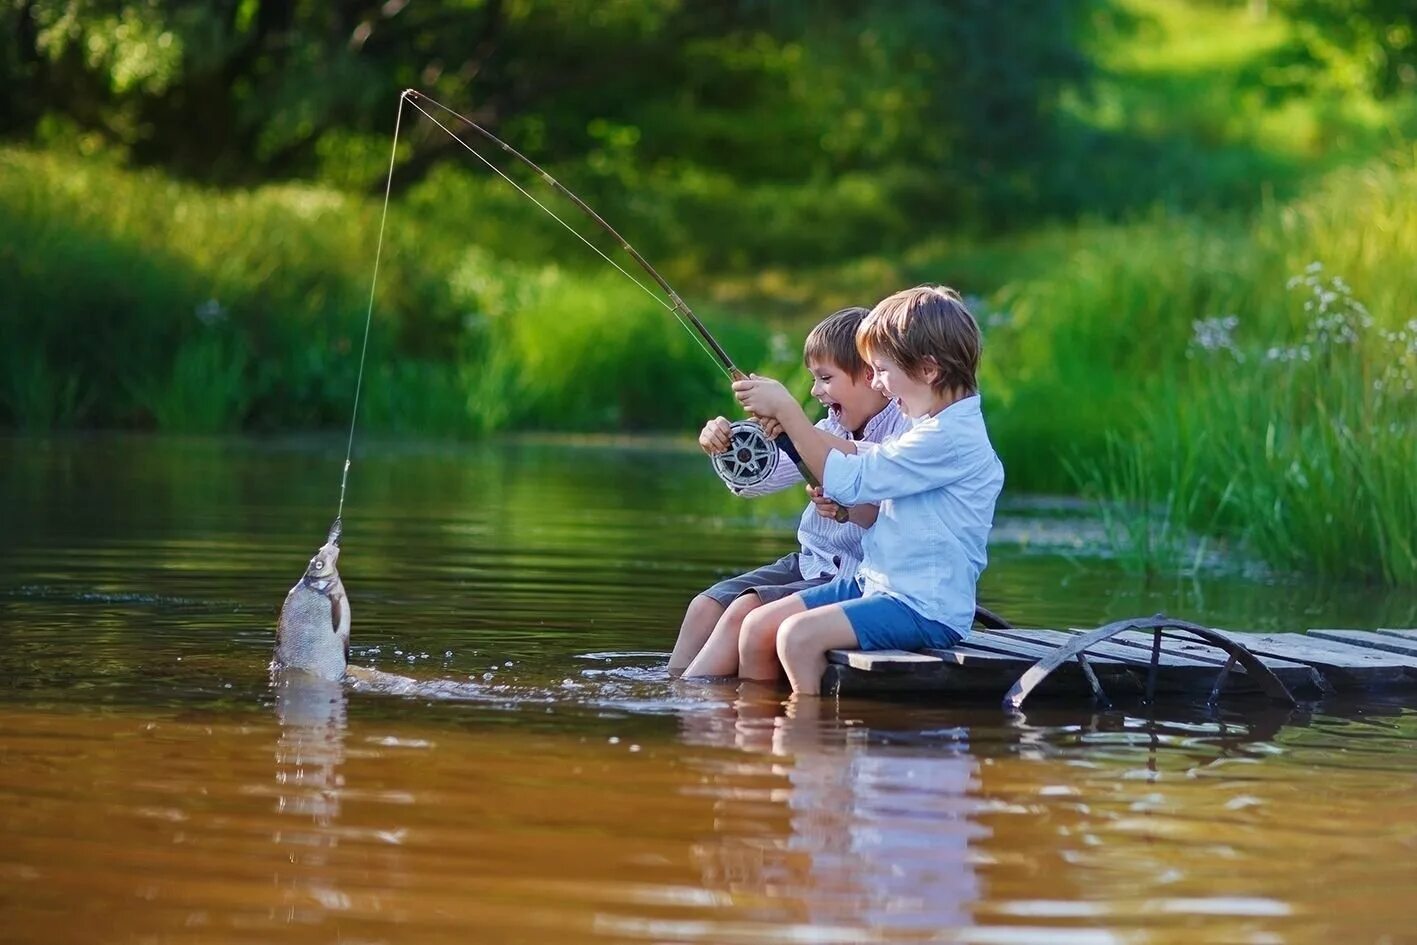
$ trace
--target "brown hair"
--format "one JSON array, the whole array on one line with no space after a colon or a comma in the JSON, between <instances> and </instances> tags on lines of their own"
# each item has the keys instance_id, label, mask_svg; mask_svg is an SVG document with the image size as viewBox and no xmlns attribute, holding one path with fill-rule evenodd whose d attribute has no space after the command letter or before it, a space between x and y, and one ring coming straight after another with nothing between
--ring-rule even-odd
<instances>
[{"instance_id":1,"label":"brown hair","mask_svg":"<svg viewBox=\"0 0 1417 945\"><path fill-rule=\"evenodd\" d=\"M805 340L803 358L805 364L814 359L833 363L842 369L854 380L867 373L868 369L858 349L856 339L859 326L869 313L864 307L849 307L838 311L825 318L812 329Z\"/></svg>"},{"instance_id":2,"label":"brown hair","mask_svg":"<svg viewBox=\"0 0 1417 945\"><path fill-rule=\"evenodd\" d=\"M923 285L895 293L880 302L861 323L855 339L863 353L877 352L897 363L911 379L923 380L926 369L933 363L940 371L931 386L938 393L960 391L967 395L977 392L977 372L981 348L981 339L977 323L956 290L944 286Z\"/></svg>"}]
</instances>

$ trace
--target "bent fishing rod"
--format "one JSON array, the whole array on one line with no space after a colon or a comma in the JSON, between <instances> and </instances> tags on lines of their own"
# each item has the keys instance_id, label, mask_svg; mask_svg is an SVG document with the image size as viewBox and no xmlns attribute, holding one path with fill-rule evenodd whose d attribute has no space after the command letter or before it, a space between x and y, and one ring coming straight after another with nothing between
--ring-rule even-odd
<instances>
[{"instance_id":1,"label":"bent fishing rod","mask_svg":"<svg viewBox=\"0 0 1417 945\"><path fill-rule=\"evenodd\" d=\"M404 102L411 106L646 293L660 305L667 308L732 381L748 378L665 278L601 215L536 163L478 123L412 88L401 93L399 113L395 128L393 150L396 155ZM619 245L667 296L667 300L648 287L489 160L424 106L452 117L530 169L558 193L568 199ZM820 487L820 482L803 461L785 431L769 441L758 422L737 421L731 425L730 450L712 456L713 469L725 483L736 490L761 483L774 471L781 455L786 455L811 487ZM383 210L386 218L394 165L392 156ZM376 282L384 228L382 219L374 276ZM843 509L839 507L838 520L844 520ZM367 349L368 322L366 318L365 345ZM346 478L350 461L347 454L345 465ZM352 446L354 422L352 418L350 440ZM372 313L373 290L371 286L370 313ZM341 485L341 510L345 486ZM355 412L358 406L358 385L355 400ZM363 351L359 375L362 381Z\"/></svg>"}]
</instances>

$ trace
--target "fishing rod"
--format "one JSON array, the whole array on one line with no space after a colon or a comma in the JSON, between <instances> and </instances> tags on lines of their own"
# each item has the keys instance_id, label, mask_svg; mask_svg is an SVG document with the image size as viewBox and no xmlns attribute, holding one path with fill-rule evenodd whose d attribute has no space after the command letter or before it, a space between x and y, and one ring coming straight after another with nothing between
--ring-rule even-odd
<instances>
[{"instance_id":1,"label":"fishing rod","mask_svg":"<svg viewBox=\"0 0 1417 945\"><path fill-rule=\"evenodd\" d=\"M736 366L724 348L663 276L603 217L541 167L480 124L416 90L407 88L400 97L400 119L405 101L580 240L662 306L669 310L732 381L747 379L748 375ZM634 260L668 297L668 302L616 262L423 107L421 102L454 118L532 170L556 192L564 196L609 235ZM803 461L785 431L769 441L759 423L742 419L731 424L730 449L711 457L714 470L721 480L735 490L762 483L775 469L781 455L787 456L811 487L820 487L820 482ZM845 509L838 508L838 520L844 520Z\"/></svg>"}]
</instances>

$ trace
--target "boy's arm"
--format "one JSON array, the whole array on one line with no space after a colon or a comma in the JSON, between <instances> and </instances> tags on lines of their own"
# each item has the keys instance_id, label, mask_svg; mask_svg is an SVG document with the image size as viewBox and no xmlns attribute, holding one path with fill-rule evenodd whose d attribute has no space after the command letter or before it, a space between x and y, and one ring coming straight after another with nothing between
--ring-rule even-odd
<instances>
[{"instance_id":1,"label":"boy's arm","mask_svg":"<svg viewBox=\"0 0 1417 945\"><path fill-rule=\"evenodd\" d=\"M835 500L848 505L903 497L960 483L998 462L987 441L961 442L944 430L916 427L872 449L852 455L836 452L829 454L823 473L824 491Z\"/></svg>"}]
</instances>

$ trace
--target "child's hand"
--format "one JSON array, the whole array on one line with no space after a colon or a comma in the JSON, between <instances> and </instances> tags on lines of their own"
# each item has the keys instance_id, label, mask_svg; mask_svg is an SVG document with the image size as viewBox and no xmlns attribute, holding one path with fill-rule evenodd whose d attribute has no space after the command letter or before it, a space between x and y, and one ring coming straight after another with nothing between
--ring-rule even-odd
<instances>
[{"instance_id":1,"label":"child's hand","mask_svg":"<svg viewBox=\"0 0 1417 945\"><path fill-rule=\"evenodd\" d=\"M844 521L843 508L833 501L826 497L819 486L807 486L806 490L811 501L815 507L818 515L839 522Z\"/></svg>"},{"instance_id":2,"label":"child's hand","mask_svg":"<svg viewBox=\"0 0 1417 945\"><path fill-rule=\"evenodd\" d=\"M772 418L759 418L757 422L761 428L766 439L771 442L775 440L783 432L783 428L779 422Z\"/></svg>"},{"instance_id":3,"label":"child's hand","mask_svg":"<svg viewBox=\"0 0 1417 945\"><path fill-rule=\"evenodd\" d=\"M732 386L737 399L749 413L760 419L780 419L782 414L797 406L796 402L788 390L778 381L753 375L747 379L735 381Z\"/></svg>"},{"instance_id":4,"label":"child's hand","mask_svg":"<svg viewBox=\"0 0 1417 945\"><path fill-rule=\"evenodd\" d=\"M698 443L705 453L713 455L725 452L731 447L731 423L725 418L721 416L712 419L707 422L699 435Z\"/></svg>"}]
</instances>

